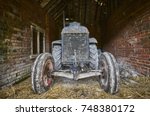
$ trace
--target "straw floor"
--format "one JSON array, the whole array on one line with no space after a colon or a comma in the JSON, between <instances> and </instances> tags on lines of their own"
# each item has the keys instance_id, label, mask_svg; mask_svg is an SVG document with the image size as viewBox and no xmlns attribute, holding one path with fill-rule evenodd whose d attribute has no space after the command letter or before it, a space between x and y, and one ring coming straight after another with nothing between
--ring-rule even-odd
<instances>
[{"instance_id":1,"label":"straw floor","mask_svg":"<svg viewBox=\"0 0 150 116\"><path fill-rule=\"evenodd\" d=\"M81 80L76 81L70 80L63 78L57 78L55 79L55 83L51 89L45 93L39 95L34 93L31 87L31 79L29 78L23 81L18 84L0 90L0 98L3 99L126 99L150 99L150 78L142 77L135 77L137 78L123 79L120 82L120 89L118 93L114 95L111 95L106 93L101 89L97 78L89 78Z\"/></svg>"}]
</instances>

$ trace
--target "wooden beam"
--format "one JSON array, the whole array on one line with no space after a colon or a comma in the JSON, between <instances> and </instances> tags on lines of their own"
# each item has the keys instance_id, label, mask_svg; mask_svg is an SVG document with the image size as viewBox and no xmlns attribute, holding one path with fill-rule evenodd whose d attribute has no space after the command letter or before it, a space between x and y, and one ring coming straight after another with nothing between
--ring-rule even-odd
<instances>
[{"instance_id":1,"label":"wooden beam","mask_svg":"<svg viewBox=\"0 0 150 116\"><path fill-rule=\"evenodd\" d=\"M49 2L44 8L44 9L47 13L50 7L51 8L56 2L57 1L59 0L50 0Z\"/></svg>"},{"instance_id":2,"label":"wooden beam","mask_svg":"<svg viewBox=\"0 0 150 116\"><path fill-rule=\"evenodd\" d=\"M97 2L96 5L95 14L94 19L96 23L98 12L98 8L99 6Z\"/></svg>"},{"instance_id":3,"label":"wooden beam","mask_svg":"<svg viewBox=\"0 0 150 116\"><path fill-rule=\"evenodd\" d=\"M44 8L47 4L51 2L53 0L40 0L41 7Z\"/></svg>"},{"instance_id":4,"label":"wooden beam","mask_svg":"<svg viewBox=\"0 0 150 116\"><path fill-rule=\"evenodd\" d=\"M57 5L58 6L54 8L50 13L51 16L55 16L53 15L57 14L58 11L60 11L58 10L65 6L65 3L61 2L61 3Z\"/></svg>"},{"instance_id":5,"label":"wooden beam","mask_svg":"<svg viewBox=\"0 0 150 116\"><path fill-rule=\"evenodd\" d=\"M87 0L84 0L84 24L86 24L86 20L87 16L86 18L87 6Z\"/></svg>"},{"instance_id":6,"label":"wooden beam","mask_svg":"<svg viewBox=\"0 0 150 116\"><path fill-rule=\"evenodd\" d=\"M57 2L56 3L51 6L53 7L49 7L48 11L46 12L49 13L56 7L57 7L57 5L63 0L57 0Z\"/></svg>"},{"instance_id":7,"label":"wooden beam","mask_svg":"<svg viewBox=\"0 0 150 116\"><path fill-rule=\"evenodd\" d=\"M60 18L58 17L62 15L64 10L66 6L65 4L64 6L59 9L57 13L58 14L56 14L53 16L55 21L56 20L58 19L56 18ZM62 20L63 20L63 19L62 18Z\"/></svg>"}]
</instances>

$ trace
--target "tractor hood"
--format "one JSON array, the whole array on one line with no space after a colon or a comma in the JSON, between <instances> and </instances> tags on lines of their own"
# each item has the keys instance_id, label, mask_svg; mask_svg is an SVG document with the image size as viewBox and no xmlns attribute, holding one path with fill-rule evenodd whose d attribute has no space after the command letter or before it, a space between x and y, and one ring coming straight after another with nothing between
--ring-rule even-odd
<instances>
[{"instance_id":1,"label":"tractor hood","mask_svg":"<svg viewBox=\"0 0 150 116\"><path fill-rule=\"evenodd\" d=\"M61 33L61 34L68 33L85 33L89 34L89 32L87 28L83 26L80 25L80 23L74 22L72 23L70 23L69 26L64 27Z\"/></svg>"}]
</instances>

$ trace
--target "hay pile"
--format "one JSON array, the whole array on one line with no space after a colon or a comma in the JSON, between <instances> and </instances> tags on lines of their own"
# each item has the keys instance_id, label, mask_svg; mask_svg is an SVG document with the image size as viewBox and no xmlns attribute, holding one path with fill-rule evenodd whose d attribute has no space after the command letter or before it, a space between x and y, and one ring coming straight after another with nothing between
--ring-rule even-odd
<instances>
[{"instance_id":1,"label":"hay pile","mask_svg":"<svg viewBox=\"0 0 150 116\"><path fill-rule=\"evenodd\" d=\"M62 78L56 78L56 81L54 85L48 92L38 95L39 94L34 94L31 88L31 83L30 78L29 78L22 82L13 86L0 90L0 98L17 99L75 99L107 99L112 98L116 99L125 98L130 99L135 98L139 98L143 99L150 98L150 78L146 78L143 77L139 78L132 78L132 81L131 79L121 80L121 84L119 93L112 95L106 93L101 89L99 84L97 80L97 78L93 78L85 79L77 81L70 80Z\"/></svg>"}]
</instances>

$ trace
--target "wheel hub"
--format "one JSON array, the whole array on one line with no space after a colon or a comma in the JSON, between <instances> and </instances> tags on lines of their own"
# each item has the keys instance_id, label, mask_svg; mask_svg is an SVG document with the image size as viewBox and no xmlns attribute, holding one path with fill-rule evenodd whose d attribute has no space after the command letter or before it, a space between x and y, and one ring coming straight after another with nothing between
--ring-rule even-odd
<instances>
[{"instance_id":1,"label":"wheel hub","mask_svg":"<svg viewBox=\"0 0 150 116\"><path fill-rule=\"evenodd\" d=\"M45 64L43 78L42 76L44 86L47 87L49 87L52 83L52 78L51 74L53 70L53 66L51 60L49 60L51 59L47 60Z\"/></svg>"},{"instance_id":2,"label":"wheel hub","mask_svg":"<svg viewBox=\"0 0 150 116\"><path fill-rule=\"evenodd\" d=\"M102 71L101 79L101 83L105 86L107 85L107 76L108 70L107 69L106 62L102 61L101 67Z\"/></svg>"}]
</instances>

